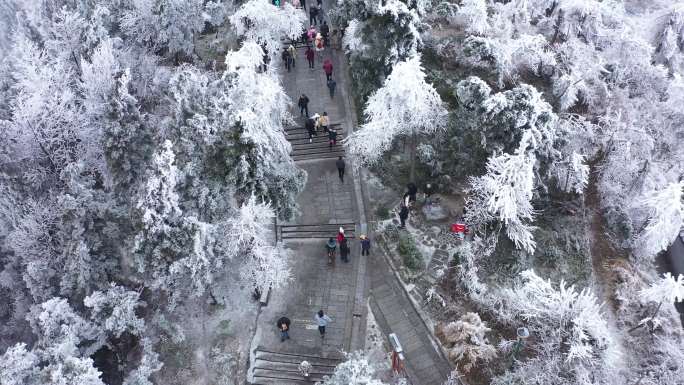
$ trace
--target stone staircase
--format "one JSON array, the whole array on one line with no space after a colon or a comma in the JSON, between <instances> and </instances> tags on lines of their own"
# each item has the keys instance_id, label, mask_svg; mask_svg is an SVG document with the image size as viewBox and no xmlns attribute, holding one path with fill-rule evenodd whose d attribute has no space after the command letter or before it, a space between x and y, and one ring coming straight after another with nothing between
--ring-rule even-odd
<instances>
[{"instance_id":1,"label":"stone staircase","mask_svg":"<svg viewBox=\"0 0 684 385\"><path fill-rule=\"evenodd\" d=\"M344 149L341 142L344 137L339 131L341 127L341 123L331 123L330 127L338 130L337 140L337 144L330 149L327 133L321 131L315 136L310 144L307 131L302 127L289 127L285 129L287 139L291 143L292 147L291 155L293 160L297 161L317 159L321 159L336 158L340 156L344 156Z\"/></svg>"},{"instance_id":2,"label":"stone staircase","mask_svg":"<svg viewBox=\"0 0 684 385\"><path fill-rule=\"evenodd\" d=\"M433 283L439 280L444 271L444 269L448 267L449 255L446 251L441 249L437 249L433 254L431 259L427 267L427 274L430 278L429 279Z\"/></svg>"},{"instance_id":3,"label":"stone staircase","mask_svg":"<svg viewBox=\"0 0 684 385\"><path fill-rule=\"evenodd\" d=\"M330 237L336 237L339 227L344 227L346 238L355 238L356 227L355 223L331 223L327 224L310 224L304 225L300 224L284 225L278 225L278 239L286 240L291 239L309 239L313 238L320 239L327 239Z\"/></svg>"},{"instance_id":4,"label":"stone staircase","mask_svg":"<svg viewBox=\"0 0 684 385\"><path fill-rule=\"evenodd\" d=\"M250 385L310 385L318 381L322 381L324 376L331 376L337 364L342 363L342 357L324 357L282 352L274 352L266 350L262 348L257 348L255 355L254 367L250 368L252 381ZM298 368L300 363L305 360L310 363L312 367L309 378L305 379L300 373Z\"/></svg>"}]
</instances>

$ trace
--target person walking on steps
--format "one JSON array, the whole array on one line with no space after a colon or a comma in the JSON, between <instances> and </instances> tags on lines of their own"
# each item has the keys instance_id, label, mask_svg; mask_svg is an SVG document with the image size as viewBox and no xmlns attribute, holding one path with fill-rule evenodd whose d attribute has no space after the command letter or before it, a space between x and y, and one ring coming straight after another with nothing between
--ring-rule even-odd
<instances>
[{"instance_id":1,"label":"person walking on steps","mask_svg":"<svg viewBox=\"0 0 684 385\"><path fill-rule=\"evenodd\" d=\"M290 59L288 50L283 50L282 54L281 55L286 67L288 72L292 71L291 70L291 59Z\"/></svg>"},{"instance_id":2,"label":"person walking on steps","mask_svg":"<svg viewBox=\"0 0 684 385\"><path fill-rule=\"evenodd\" d=\"M320 115L317 113L315 113L311 118L314 122L314 128L316 135L320 127Z\"/></svg>"},{"instance_id":3,"label":"person walking on steps","mask_svg":"<svg viewBox=\"0 0 684 385\"><path fill-rule=\"evenodd\" d=\"M290 339L289 334L289 330L291 322L289 318L288 318L284 316L277 320L277 326L280 332L281 338L281 342L284 342L286 339Z\"/></svg>"},{"instance_id":4,"label":"person walking on steps","mask_svg":"<svg viewBox=\"0 0 684 385\"><path fill-rule=\"evenodd\" d=\"M341 155L338 159L336 162L336 166L338 171L338 175L341 182L342 183L344 183L345 163Z\"/></svg>"},{"instance_id":5,"label":"person walking on steps","mask_svg":"<svg viewBox=\"0 0 684 385\"><path fill-rule=\"evenodd\" d=\"M312 45L317 32L316 31L316 27L315 29L314 25L310 25L309 30L308 28L307 32L308 43Z\"/></svg>"},{"instance_id":6,"label":"person walking on steps","mask_svg":"<svg viewBox=\"0 0 684 385\"><path fill-rule=\"evenodd\" d=\"M326 21L323 21L323 23L320 28L324 41L324 45L327 47L329 47L329 38L330 28Z\"/></svg>"},{"instance_id":7,"label":"person walking on steps","mask_svg":"<svg viewBox=\"0 0 684 385\"><path fill-rule=\"evenodd\" d=\"M305 45L306 45L309 43L308 34L308 27L304 27L301 36L301 43Z\"/></svg>"},{"instance_id":8,"label":"person walking on steps","mask_svg":"<svg viewBox=\"0 0 684 385\"><path fill-rule=\"evenodd\" d=\"M302 94L299 99L298 101L298 105L300 108L300 116L304 116L308 117L309 116L308 109L309 98L304 94Z\"/></svg>"},{"instance_id":9,"label":"person walking on steps","mask_svg":"<svg viewBox=\"0 0 684 385\"><path fill-rule=\"evenodd\" d=\"M408 218L409 214L409 210L407 206L403 204L402 203L399 215L401 223L401 228L405 228L405 223Z\"/></svg>"},{"instance_id":10,"label":"person walking on steps","mask_svg":"<svg viewBox=\"0 0 684 385\"><path fill-rule=\"evenodd\" d=\"M305 55L308 62L309 66L310 69L314 69L315 54L311 47L312 46L307 46L307 50L305 51Z\"/></svg>"},{"instance_id":11,"label":"person walking on steps","mask_svg":"<svg viewBox=\"0 0 684 385\"><path fill-rule=\"evenodd\" d=\"M344 228L342 227L340 227L336 238L338 244L340 244L343 240L347 240L346 239L344 231Z\"/></svg>"},{"instance_id":12,"label":"person walking on steps","mask_svg":"<svg viewBox=\"0 0 684 385\"><path fill-rule=\"evenodd\" d=\"M337 244L336 243L334 238L330 237L325 246L327 251L328 260L328 264L332 266L336 265L335 264L335 252Z\"/></svg>"},{"instance_id":13,"label":"person walking on steps","mask_svg":"<svg viewBox=\"0 0 684 385\"><path fill-rule=\"evenodd\" d=\"M333 64L331 60L329 59L327 59L324 61L323 68L326 75L326 80L331 80L332 78L333 68Z\"/></svg>"},{"instance_id":14,"label":"person walking on steps","mask_svg":"<svg viewBox=\"0 0 684 385\"><path fill-rule=\"evenodd\" d=\"M324 314L324 310L319 310L319 312L315 315L315 319L317 323L319 332L322 339L325 337L326 327L330 321L331 322L333 321L332 320L328 315Z\"/></svg>"},{"instance_id":15,"label":"person walking on steps","mask_svg":"<svg viewBox=\"0 0 684 385\"><path fill-rule=\"evenodd\" d=\"M363 256L364 255L368 256L369 255L370 247L371 246L369 238L364 234L363 233L360 237L361 249L362 247L361 255Z\"/></svg>"},{"instance_id":16,"label":"person walking on steps","mask_svg":"<svg viewBox=\"0 0 684 385\"><path fill-rule=\"evenodd\" d=\"M325 48L323 44L323 38L321 34L317 32L315 39L315 50L320 61L321 57L322 59L323 52Z\"/></svg>"},{"instance_id":17,"label":"person walking on steps","mask_svg":"<svg viewBox=\"0 0 684 385\"><path fill-rule=\"evenodd\" d=\"M340 244L340 253L342 262L347 263L349 262L349 258L350 249L348 245L347 239L343 239L341 243Z\"/></svg>"},{"instance_id":18,"label":"person walking on steps","mask_svg":"<svg viewBox=\"0 0 684 385\"><path fill-rule=\"evenodd\" d=\"M322 115L320 116L318 121L319 125L320 128L326 133L328 132L329 120L329 116L328 118L327 112L324 111Z\"/></svg>"},{"instance_id":19,"label":"person walking on steps","mask_svg":"<svg viewBox=\"0 0 684 385\"><path fill-rule=\"evenodd\" d=\"M335 97L334 96L336 85L336 81L333 79L331 78L327 80L327 87L328 87L331 99Z\"/></svg>"},{"instance_id":20,"label":"person walking on steps","mask_svg":"<svg viewBox=\"0 0 684 385\"><path fill-rule=\"evenodd\" d=\"M312 143L313 136L316 136L317 134L315 130L315 124L312 118L307 118L305 124L305 129L306 129L309 136L309 143Z\"/></svg>"},{"instance_id":21,"label":"person walking on steps","mask_svg":"<svg viewBox=\"0 0 684 385\"><path fill-rule=\"evenodd\" d=\"M290 44L287 50L291 61L291 65L293 68L296 67L295 59L296 57L296 49L293 44Z\"/></svg>"},{"instance_id":22,"label":"person walking on steps","mask_svg":"<svg viewBox=\"0 0 684 385\"><path fill-rule=\"evenodd\" d=\"M309 24L313 25L317 24L318 11L318 7L314 5L311 5L309 11L310 22Z\"/></svg>"},{"instance_id":23,"label":"person walking on steps","mask_svg":"<svg viewBox=\"0 0 684 385\"><path fill-rule=\"evenodd\" d=\"M329 144L329 148L331 152L333 147L335 144L336 146L337 134L337 133L335 129L330 128L328 131Z\"/></svg>"}]
</instances>

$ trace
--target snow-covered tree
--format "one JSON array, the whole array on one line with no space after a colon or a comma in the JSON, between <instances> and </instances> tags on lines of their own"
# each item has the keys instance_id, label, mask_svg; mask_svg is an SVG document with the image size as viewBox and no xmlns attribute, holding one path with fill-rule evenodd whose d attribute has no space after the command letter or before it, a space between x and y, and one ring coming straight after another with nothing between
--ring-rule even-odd
<instances>
[{"instance_id":1,"label":"snow-covered tree","mask_svg":"<svg viewBox=\"0 0 684 385\"><path fill-rule=\"evenodd\" d=\"M469 207L479 206L486 207L487 212L492 214L495 218L506 226L506 234L514 242L517 247L532 253L536 247L532 234L534 228L527 223L533 219L535 212L531 202L534 191L534 156L524 152L512 155L504 154L490 158L487 165L487 171L485 175L470 180L472 198L468 202ZM489 219L489 215L478 210L468 210L467 222L476 228L485 225ZM479 213L480 217L475 217Z\"/></svg>"},{"instance_id":2,"label":"snow-covered tree","mask_svg":"<svg viewBox=\"0 0 684 385\"><path fill-rule=\"evenodd\" d=\"M22 385L34 382L38 372L37 366L39 362L39 357L32 351L26 349L26 343L19 343L9 348L6 352L0 356L0 374L2 377L2 385Z\"/></svg>"},{"instance_id":3,"label":"snow-covered tree","mask_svg":"<svg viewBox=\"0 0 684 385\"><path fill-rule=\"evenodd\" d=\"M141 112L139 102L130 92L129 88L130 78L130 70L125 70L118 77L111 94L108 98L109 105L104 119L103 140L102 146L107 166L107 173L116 191L128 191L144 172L144 170L153 150L152 134L150 128L144 123L145 117Z\"/></svg>"},{"instance_id":4,"label":"snow-covered tree","mask_svg":"<svg viewBox=\"0 0 684 385\"><path fill-rule=\"evenodd\" d=\"M456 55L463 63L475 68L481 68L489 71L496 76L498 88L502 88L507 84L516 82L522 75L531 74L541 77L548 68L553 68L556 64L555 53L549 49L548 42L540 35L523 34L513 39L501 39L479 36L469 36L463 43L462 51Z\"/></svg>"},{"instance_id":5,"label":"snow-covered tree","mask_svg":"<svg viewBox=\"0 0 684 385\"><path fill-rule=\"evenodd\" d=\"M679 234L684 224L684 181L671 183L662 190L652 192L647 198L643 200L643 204L649 209L648 223L643 230L634 241L634 249L637 256L641 258L649 258L654 256L659 252L669 247Z\"/></svg>"},{"instance_id":6,"label":"snow-covered tree","mask_svg":"<svg viewBox=\"0 0 684 385\"><path fill-rule=\"evenodd\" d=\"M120 21L122 29L127 36L142 45L147 47L155 52L165 53L171 56L182 54L189 55L193 53L195 34L202 31L204 24L204 2L200 0L132 0L130 9L124 12Z\"/></svg>"},{"instance_id":7,"label":"snow-covered tree","mask_svg":"<svg viewBox=\"0 0 684 385\"><path fill-rule=\"evenodd\" d=\"M103 330L118 338L124 332L129 332L138 335L142 333L145 325L144 320L138 318L135 312L136 308L140 305L139 300L140 294L134 291L127 290L123 287L113 283L104 291L97 291L84 299L84 305L91 310L91 320L100 325Z\"/></svg>"},{"instance_id":8,"label":"snow-covered tree","mask_svg":"<svg viewBox=\"0 0 684 385\"><path fill-rule=\"evenodd\" d=\"M236 33L265 47L269 55L274 58L278 55L282 44L280 38L285 37L296 40L301 34L307 19L305 14L288 3L284 3L282 7L275 6L269 0L250 0L242 5L229 19Z\"/></svg>"},{"instance_id":9,"label":"snow-covered tree","mask_svg":"<svg viewBox=\"0 0 684 385\"><path fill-rule=\"evenodd\" d=\"M330 377L326 376L320 385L385 385L385 383L376 378L375 373L375 369L365 356L359 352L354 352L349 355L345 361L337 365L334 372Z\"/></svg>"},{"instance_id":10,"label":"snow-covered tree","mask_svg":"<svg viewBox=\"0 0 684 385\"><path fill-rule=\"evenodd\" d=\"M497 377L491 382L498 385L509 383L534 384L543 374L550 383L568 385L572 384L609 383L621 359L621 353L613 335L607 324L594 294L588 288L578 292L573 286L568 287L562 280L557 289L551 282L538 276L532 270L521 272L521 280L512 288L504 289L501 294L502 306L496 314L501 321L519 326L522 321L535 339L526 348L534 351L531 357L519 363L517 369ZM509 350L513 342L500 344L504 350Z\"/></svg>"},{"instance_id":11,"label":"snow-covered tree","mask_svg":"<svg viewBox=\"0 0 684 385\"><path fill-rule=\"evenodd\" d=\"M180 177L178 169L175 164L175 155L173 151L173 144L167 139L159 152L154 155L153 162L154 168L150 170L142 196L138 200L136 206L141 212L141 218L145 230L152 234L162 234L168 231L169 223L172 222L182 214L179 204L179 196L176 190L177 183Z\"/></svg>"},{"instance_id":12,"label":"snow-covered tree","mask_svg":"<svg viewBox=\"0 0 684 385\"><path fill-rule=\"evenodd\" d=\"M290 272L287 260L288 256L287 250L280 245L273 245L272 231L274 212L268 204L257 202L257 197L253 196L241 206L239 216L229 229L227 235L235 246L239 248L239 253L244 260L241 275L243 280L252 284L259 291L280 287L290 280Z\"/></svg>"},{"instance_id":13,"label":"snow-covered tree","mask_svg":"<svg viewBox=\"0 0 684 385\"><path fill-rule=\"evenodd\" d=\"M650 316L641 320L634 329L645 325L649 325L652 332L661 322L657 317L664 302L672 304L684 301L684 275L680 274L675 278L669 271L659 279L647 288L640 290L640 299L646 302L652 302L657 304L656 308Z\"/></svg>"},{"instance_id":14,"label":"snow-covered tree","mask_svg":"<svg viewBox=\"0 0 684 385\"><path fill-rule=\"evenodd\" d=\"M245 200L250 194L255 194L276 205L280 217L289 218L293 213L296 206L295 197L303 188L306 178L305 172L296 167L289 154L291 147L285 137L283 124L289 120L288 109L290 101L277 79L265 73L258 73L256 68L262 61L263 51L255 42L245 42L240 50L228 53L226 59L227 69L222 78L228 88L218 97L218 102L230 106L225 112L239 133L239 141L242 150L235 162L234 166L237 174L235 184L238 191Z\"/></svg>"},{"instance_id":15,"label":"snow-covered tree","mask_svg":"<svg viewBox=\"0 0 684 385\"><path fill-rule=\"evenodd\" d=\"M456 17L459 22L464 28L467 33L477 35L485 35L490 28L487 18L487 4L485 0L463 0L456 14Z\"/></svg>"},{"instance_id":16,"label":"snow-covered tree","mask_svg":"<svg viewBox=\"0 0 684 385\"><path fill-rule=\"evenodd\" d=\"M143 338L141 344L143 347L143 355L141 360L139 366L129 373L124 380L124 385L153 385L153 383L150 379L150 376L161 369L163 365L159 359L159 354L154 351L152 342L147 338Z\"/></svg>"},{"instance_id":17,"label":"snow-covered tree","mask_svg":"<svg viewBox=\"0 0 684 385\"><path fill-rule=\"evenodd\" d=\"M392 71L394 66L399 62L406 61L415 56L422 45L420 33L421 23L418 14L422 1L398 0L391 0L380 2L365 0L339 2L336 10L341 20L335 24L347 27L344 36L344 46L350 57L352 82L355 93L363 102L374 92L381 87L384 80Z\"/></svg>"},{"instance_id":18,"label":"snow-covered tree","mask_svg":"<svg viewBox=\"0 0 684 385\"><path fill-rule=\"evenodd\" d=\"M491 331L481 319L478 313L468 312L460 317L458 321L452 321L440 328L439 332L448 350L449 358L462 368L463 372L469 372L478 361L484 362L488 362L496 356L496 348L489 343L485 334Z\"/></svg>"},{"instance_id":19,"label":"snow-covered tree","mask_svg":"<svg viewBox=\"0 0 684 385\"><path fill-rule=\"evenodd\" d=\"M419 135L432 133L444 127L446 120L446 111L443 103L439 95L431 85L425 81L425 74L422 69L419 55L408 60L397 64L390 75L386 80L384 86L369 98L364 111L366 122L345 140L345 145L351 157L360 164L370 164L375 162L383 153L389 149L396 138L402 136L412 138L411 165L411 177L414 173L416 138Z\"/></svg>"},{"instance_id":20,"label":"snow-covered tree","mask_svg":"<svg viewBox=\"0 0 684 385\"><path fill-rule=\"evenodd\" d=\"M655 47L655 58L656 62L666 64L672 72L682 74L684 70L684 7L680 4L676 4L672 6L667 15L661 18L657 27L659 31L656 36Z\"/></svg>"}]
</instances>

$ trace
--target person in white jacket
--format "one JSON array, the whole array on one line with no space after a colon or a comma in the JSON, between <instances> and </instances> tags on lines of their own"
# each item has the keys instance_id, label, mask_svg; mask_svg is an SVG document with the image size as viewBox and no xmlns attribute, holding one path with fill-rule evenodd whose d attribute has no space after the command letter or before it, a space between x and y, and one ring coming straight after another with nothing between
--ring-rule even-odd
<instances>
[{"instance_id":1,"label":"person in white jacket","mask_svg":"<svg viewBox=\"0 0 684 385\"><path fill-rule=\"evenodd\" d=\"M324 310L319 310L319 311L315 316L315 320L316 320L321 338L325 338L325 329L328 323L333 321L332 320L328 315L324 314Z\"/></svg>"}]
</instances>

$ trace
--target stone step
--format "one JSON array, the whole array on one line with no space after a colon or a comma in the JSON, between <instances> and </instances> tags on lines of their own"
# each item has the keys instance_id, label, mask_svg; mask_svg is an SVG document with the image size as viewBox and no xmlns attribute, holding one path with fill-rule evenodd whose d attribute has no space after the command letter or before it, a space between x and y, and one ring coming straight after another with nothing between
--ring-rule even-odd
<instances>
[{"instance_id":1,"label":"stone step","mask_svg":"<svg viewBox=\"0 0 684 385\"><path fill-rule=\"evenodd\" d=\"M325 357L316 355L304 354L289 352L276 352L268 350L260 346L255 353L255 359L265 361L287 363L295 363L299 364L304 359L314 366L327 367L331 367L333 368L343 360L343 355L338 355Z\"/></svg>"},{"instance_id":2,"label":"stone step","mask_svg":"<svg viewBox=\"0 0 684 385\"><path fill-rule=\"evenodd\" d=\"M253 385L302 385L323 380L324 376L332 374L336 366L342 361L342 357L325 357L308 355L286 352L278 352L268 351L262 348L258 348L255 354L255 360L252 372ZM301 374L298 369L299 365L304 359L312 365L310 375L306 380Z\"/></svg>"},{"instance_id":3,"label":"stone step","mask_svg":"<svg viewBox=\"0 0 684 385\"><path fill-rule=\"evenodd\" d=\"M257 359L255 362L255 370L290 373L299 373L298 367L302 360L295 362L277 362ZM312 363L311 375L316 376L331 375L334 371L336 365L313 365ZM310 362L309 359L305 359Z\"/></svg>"},{"instance_id":4,"label":"stone step","mask_svg":"<svg viewBox=\"0 0 684 385\"><path fill-rule=\"evenodd\" d=\"M303 134L303 135L295 137L288 137L287 139L291 144L294 147L298 145L306 144L310 144L309 140L308 133ZM313 137L312 143L324 143L327 145L329 142L328 136L324 134L320 134ZM338 146L344 137L338 134L337 138Z\"/></svg>"},{"instance_id":5,"label":"stone step","mask_svg":"<svg viewBox=\"0 0 684 385\"><path fill-rule=\"evenodd\" d=\"M313 382L306 380L284 380L279 378L263 377L254 377L254 382L251 383L251 385L312 385Z\"/></svg>"},{"instance_id":6,"label":"stone step","mask_svg":"<svg viewBox=\"0 0 684 385\"><path fill-rule=\"evenodd\" d=\"M304 130L306 129L302 126L298 125L293 125L295 126L290 125L285 127L284 130L287 133L298 130ZM343 124L340 122L332 122L327 126L337 129Z\"/></svg>"},{"instance_id":7,"label":"stone step","mask_svg":"<svg viewBox=\"0 0 684 385\"><path fill-rule=\"evenodd\" d=\"M329 232L321 232L317 233L307 232L294 232L292 233L285 234L279 238L284 240L301 239L320 239L325 240L331 237L335 237L337 235ZM351 239L355 239L356 237L354 231L349 233L345 233L346 238Z\"/></svg>"},{"instance_id":8,"label":"stone step","mask_svg":"<svg viewBox=\"0 0 684 385\"><path fill-rule=\"evenodd\" d=\"M292 154L303 150L312 149L325 149L329 150L329 143L326 139L325 141L319 140L315 140L311 142L308 142L308 138L305 142L296 143L292 143ZM339 139L338 144L339 146ZM333 146L336 147L338 146Z\"/></svg>"},{"instance_id":9,"label":"stone step","mask_svg":"<svg viewBox=\"0 0 684 385\"><path fill-rule=\"evenodd\" d=\"M330 158L326 155L334 154L337 155L334 157L344 156L345 154L343 150L336 150L334 147L332 150L326 147L324 148L307 148L299 150L290 154L293 159L297 161L297 157L303 157L312 155L316 155L320 158Z\"/></svg>"},{"instance_id":10,"label":"stone step","mask_svg":"<svg viewBox=\"0 0 684 385\"><path fill-rule=\"evenodd\" d=\"M292 375L284 376L279 375L278 373L257 371L255 369L255 373L253 376L253 381L252 385L311 385L317 382L321 382L323 380L322 376L316 376L312 375L308 380L304 378L298 373Z\"/></svg>"},{"instance_id":11,"label":"stone step","mask_svg":"<svg viewBox=\"0 0 684 385\"><path fill-rule=\"evenodd\" d=\"M328 159L337 158L340 156L344 156L344 151L334 151L330 152L325 152L317 154L307 154L291 155L292 158L295 162L300 161L313 160Z\"/></svg>"},{"instance_id":12,"label":"stone step","mask_svg":"<svg viewBox=\"0 0 684 385\"><path fill-rule=\"evenodd\" d=\"M346 238L355 238L355 223L338 223L336 224L325 224L303 225L283 225L279 226L279 231L280 239L312 238L325 239L336 236L340 226L344 228Z\"/></svg>"}]
</instances>

